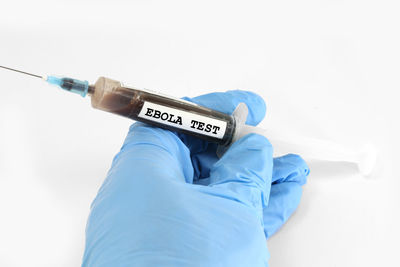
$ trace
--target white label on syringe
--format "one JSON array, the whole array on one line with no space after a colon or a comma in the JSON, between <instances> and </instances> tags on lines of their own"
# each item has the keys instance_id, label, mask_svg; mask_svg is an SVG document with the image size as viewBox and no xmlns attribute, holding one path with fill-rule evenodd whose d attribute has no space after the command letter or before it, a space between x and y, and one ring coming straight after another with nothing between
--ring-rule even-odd
<instances>
[{"instance_id":1,"label":"white label on syringe","mask_svg":"<svg viewBox=\"0 0 400 267\"><path fill-rule=\"evenodd\" d=\"M200 134L222 139L224 135L226 130L227 122L204 116L173 108L168 107L150 102L145 101L143 106L138 116L139 117L166 125Z\"/></svg>"}]
</instances>

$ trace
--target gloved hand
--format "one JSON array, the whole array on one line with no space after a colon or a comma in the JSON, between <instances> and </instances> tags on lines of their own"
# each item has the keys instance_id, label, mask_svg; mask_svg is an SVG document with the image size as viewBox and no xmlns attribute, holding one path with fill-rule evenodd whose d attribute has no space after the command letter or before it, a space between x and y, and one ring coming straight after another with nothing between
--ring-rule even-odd
<instances>
[{"instance_id":1,"label":"gloved hand","mask_svg":"<svg viewBox=\"0 0 400 267\"><path fill-rule=\"evenodd\" d=\"M266 266L269 256L265 240L275 232L288 218L298 205L301 195L301 187L306 181L308 167L299 156L291 155L273 159L271 145L265 137L254 134L247 135L234 143L219 160L215 154L217 146L195 138L139 123L134 122L121 150L114 159L107 177L92 204L86 230L86 245L82 266L262 266ZM189 100L204 106L227 113L232 113L239 102L245 102L249 109L248 124L255 125L261 121L265 114L265 105L263 99L252 93L238 90L200 96Z\"/></svg>"}]
</instances>

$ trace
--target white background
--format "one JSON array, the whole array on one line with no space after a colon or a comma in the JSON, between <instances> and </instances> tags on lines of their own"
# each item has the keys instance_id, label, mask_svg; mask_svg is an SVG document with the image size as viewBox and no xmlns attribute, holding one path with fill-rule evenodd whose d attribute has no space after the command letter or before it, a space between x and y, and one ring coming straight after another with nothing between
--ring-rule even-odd
<instances>
[{"instance_id":1,"label":"white background","mask_svg":"<svg viewBox=\"0 0 400 267\"><path fill-rule=\"evenodd\" d=\"M381 150L384 166L377 180L367 180L359 176L354 165L310 162L311 172L300 207L286 225L268 241L271 256L270 265L274 267L293 266L400 266L398 241L400 237L398 152L399 148L399 78L400 68L399 5L394 1L316 1L40 1L2 1L0 9L0 64L42 74L59 74L94 81L101 75L124 81L135 86L155 89L174 96L194 96L205 93L239 88L255 91L264 97L268 106L268 114L262 125L280 131L332 140L349 146L373 141ZM114 156L122 143L131 122L124 118L91 109L89 100L52 88L38 79L3 70L0 76L0 266L79 266L83 252L85 226L90 204L103 180Z\"/></svg>"}]
</instances>

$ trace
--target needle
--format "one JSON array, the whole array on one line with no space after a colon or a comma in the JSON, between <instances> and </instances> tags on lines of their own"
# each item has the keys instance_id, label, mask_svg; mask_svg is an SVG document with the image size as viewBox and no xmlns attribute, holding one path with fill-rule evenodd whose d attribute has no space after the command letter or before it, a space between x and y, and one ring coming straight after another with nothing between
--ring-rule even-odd
<instances>
[{"instance_id":1,"label":"needle","mask_svg":"<svg viewBox=\"0 0 400 267\"><path fill-rule=\"evenodd\" d=\"M88 94L92 93L94 87L93 86L89 86L89 82L85 80L85 81L70 78L66 77L53 76L51 75L49 76L45 75L43 76L30 73L3 66L0 65L0 69L1 68L21 73L35 77L40 78L50 84L55 85L61 88L70 92L79 94L84 97Z\"/></svg>"},{"instance_id":2,"label":"needle","mask_svg":"<svg viewBox=\"0 0 400 267\"><path fill-rule=\"evenodd\" d=\"M0 68L2 68L13 71L29 75L34 77L41 78L42 80L43 76L38 75L29 73L27 72L22 71L18 70L3 66L0 66Z\"/></svg>"}]
</instances>

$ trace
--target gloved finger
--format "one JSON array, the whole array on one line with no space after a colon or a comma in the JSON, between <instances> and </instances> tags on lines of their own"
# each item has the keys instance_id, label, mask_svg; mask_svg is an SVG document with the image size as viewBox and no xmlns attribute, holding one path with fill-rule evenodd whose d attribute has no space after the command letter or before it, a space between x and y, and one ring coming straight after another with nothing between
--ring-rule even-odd
<instances>
[{"instance_id":1,"label":"gloved finger","mask_svg":"<svg viewBox=\"0 0 400 267\"><path fill-rule=\"evenodd\" d=\"M300 185L304 185L306 182L310 171L308 166L304 160L298 155L294 154L288 154L283 156L274 158L274 165L272 179L272 183L292 182L296 182Z\"/></svg>"},{"instance_id":2,"label":"gloved finger","mask_svg":"<svg viewBox=\"0 0 400 267\"><path fill-rule=\"evenodd\" d=\"M302 193L302 188L301 186L305 184L309 173L309 169L306 163L300 156L291 154L274 159L274 163L272 179L273 182L271 188L268 206L264 208L263 214L264 226L264 230L266 238L270 237L272 235L284 224L299 205Z\"/></svg>"},{"instance_id":3,"label":"gloved finger","mask_svg":"<svg viewBox=\"0 0 400 267\"><path fill-rule=\"evenodd\" d=\"M246 104L249 112L247 117L246 124L252 125L256 125L263 120L266 112L266 105L263 99L258 95L249 91L235 90L224 92L218 92L207 94L192 98L184 97L185 100L193 102L202 106L206 107L228 114L232 114L238 104L242 102ZM192 154L201 152L206 150L208 146L208 142L189 136L182 134L180 136L183 141L189 148Z\"/></svg>"},{"instance_id":4,"label":"gloved finger","mask_svg":"<svg viewBox=\"0 0 400 267\"><path fill-rule=\"evenodd\" d=\"M252 125L257 125L264 118L266 111L266 106L264 100L258 95L252 92L239 90L232 90L232 91L212 93L192 98L184 98L184 99L209 108L228 114L232 114L238 104L244 102L247 106L249 111L246 123ZM197 183L198 180L209 176L211 166L219 159L216 155L217 144L207 142L198 138L183 134L179 134L180 138L190 150L194 171L194 179Z\"/></svg>"},{"instance_id":5,"label":"gloved finger","mask_svg":"<svg viewBox=\"0 0 400 267\"><path fill-rule=\"evenodd\" d=\"M282 227L282 226L289 218L299 205L302 194L302 187L298 183L294 182L283 182L285 183L273 184L271 187L270 197L268 205L263 211L264 231L265 235L267 239Z\"/></svg>"},{"instance_id":6,"label":"gloved finger","mask_svg":"<svg viewBox=\"0 0 400 267\"><path fill-rule=\"evenodd\" d=\"M242 102L246 104L249 109L249 113L247 118L246 123L247 124L255 126L256 125L263 120L266 112L266 105L264 101L260 96L255 93L249 91L239 90L231 90L226 92L217 92L203 95L192 98L187 98L188 100L200 105L219 111L224 113L231 114L236 108L238 104Z\"/></svg>"},{"instance_id":7,"label":"gloved finger","mask_svg":"<svg viewBox=\"0 0 400 267\"><path fill-rule=\"evenodd\" d=\"M255 209L261 221L262 219L262 212L267 203L271 184L272 170L273 161L272 160L272 146L266 138L260 135L254 134L250 134L240 139L232 145L228 151L224 154L220 160L215 163L210 172L210 182L209 186L216 190L215 193L222 197L230 199L234 201L239 202Z\"/></svg>"},{"instance_id":8,"label":"gloved finger","mask_svg":"<svg viewBox=\"0 0 400 267\"><path fill-rule=\"evenodd\" d=\"M159 175L165 179L170 179L192 183L193 175L193 169L188 148L182 142L173 132L141 123L138 122L131 125L129 132L121 149L114 159L112 169L116 166L120 169L123 167L131 170L125 170L134 174L139 168L152 173L155 177L159 171Z\"/></svg>"}]
</instances>

